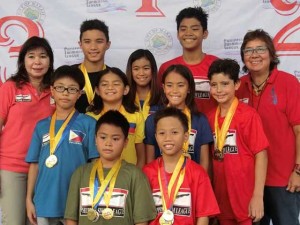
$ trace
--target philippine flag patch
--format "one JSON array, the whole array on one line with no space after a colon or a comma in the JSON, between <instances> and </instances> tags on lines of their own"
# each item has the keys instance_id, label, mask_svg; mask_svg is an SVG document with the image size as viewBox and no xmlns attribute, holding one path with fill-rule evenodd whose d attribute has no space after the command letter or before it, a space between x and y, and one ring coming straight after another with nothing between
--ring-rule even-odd
<instances>
[{"instance_id":1,"label":"philippine flag patch","mask_svg":"<svg viewBox=\"0 0 300 225\"><path fill-rule=\"evenodd\" d=\"M83 141L85 137L85 134L80 131L76 130L70 130L69 139L69 143L78 144L82 144Z\"/></svg>"},{"instance_id":2,"label":"philippine flag patch","mask_svg":"<svg viewBox=\"0 0 300 225\"><path fill-rule=\"evenodd\" d=\"M129 132L130 134L134 134L135 133L136 123L129 123L130 127L129 128Z\"/></svg>"}]
</instances>

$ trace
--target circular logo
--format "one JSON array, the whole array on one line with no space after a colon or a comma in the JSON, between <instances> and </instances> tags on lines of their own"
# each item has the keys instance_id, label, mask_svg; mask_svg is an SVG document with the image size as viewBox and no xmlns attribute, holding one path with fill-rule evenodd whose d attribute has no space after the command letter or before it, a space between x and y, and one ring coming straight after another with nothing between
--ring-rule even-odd
<instances>
[{"instance_id":1,"label":"circular logo","mask_svg":"<svg viewBox=\"0 0 300 225\"><path fill-rule=\"evenodd\" d=\"M194 5L202 7L207 13L211 13L215 12L220 8L221 4L221 0L193 0L194 4Z\"/></svg>"},{"instance_id":2,"label":"circular logo","mask_svg":"<svg viewBox=\"0 0 300 225\"><path fill-rule=\"evenodd\" d=\"M46 16L46 14L44 8L39 2L33 1L24 1L19 7L17 11L17 15L18 15L29 18L30 19L36 22L43 23Z\"/></svg>"},{"instance_id":3,"label":"circular logo","mask_svg":"<svg viewBox=\"0 0 300 225\"><path fill-rule=\"evenodd\" d=\"M160 55L166 54L171 49L173 44L173 40L172 36L166 29L162 28L154 28L147 33L145 39L145 44L146 46L153 54Z\"/></svg>"}]
</instances>

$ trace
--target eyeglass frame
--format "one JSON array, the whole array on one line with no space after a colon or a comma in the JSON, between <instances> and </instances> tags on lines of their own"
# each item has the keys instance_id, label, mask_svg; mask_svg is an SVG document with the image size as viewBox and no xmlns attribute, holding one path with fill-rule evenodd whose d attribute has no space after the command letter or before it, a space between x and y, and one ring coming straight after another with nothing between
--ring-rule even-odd
<instances>
[{"instance_id":1,"label":"eyeglass frame","mask_svg":"<svg viewBox=\"0 0 300 225\"><path fill-rule=\"evenodd\" d=\"M252 48L247 48L243 49L243 51L244 55L249 56L251 56L255 51L255 53L260 55L265 53L268 48L267 46L258 46L260 47ZM262 52L257 52L260 51Z\"/></svg>"},{"instance_id":2,"label":"eyeglass frame","mask_svg":"<svg viewBox=\"0 0 300 225\"><path fill-rule=\"evenodd\" d=\"M59 86L53 86L53 89L59 93L63 93L67 90L68 93L71 94L75 94L79 92L81 90L75 87L66 87L58 85ZM63 90L61 91L57 90L57 88L63 88ZM76 90L76 92L73 92L71 91L70 93L70 89L71 90L74 89L74 91Z\"/></svg>"}]
</instances>

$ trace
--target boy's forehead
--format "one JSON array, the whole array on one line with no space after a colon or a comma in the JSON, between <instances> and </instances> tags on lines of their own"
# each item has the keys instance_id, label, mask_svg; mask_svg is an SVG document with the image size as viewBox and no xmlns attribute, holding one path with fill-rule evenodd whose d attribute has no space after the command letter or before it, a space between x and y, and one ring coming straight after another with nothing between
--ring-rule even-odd
<instances>
[{"instance_id":1,"label":"boy's forehead","mask_svg":"<svg viewBox=\"0 0 300 225\"><path fill-rule=\"evenodd\" d=\"M124 136L123 132L121 128L121 127L111 124L108 123L104 123L100 125L97 132L98 133L106 134L111 135L120 135Z\"/></svg>"},{"instance_id":2,"label":"boy's forehead","mask_svg":"<svg viewBox=\"0 0 300 225\"><path fill-rule=\"evenodd\" d=\"M72 77L72 75L68 74L64 75L64 76L59 78L54 81L54 85L57 84L63 84L68 85L79 86L79 85Z\"/></svg>"},{"instance_id":3,"label":"boy's forehead","mask_svg":"<svg viewBox=\"0 0 300 225\"><path fill-rule=\"evenodd\" d=\"M193 18L184 18L180 23L180 27L185 26L198 26L202 27L201 23L202 22L197 19L198 18L191 17Z\"/></svg>"},{"instance_id":4,"label":"boy's forehead","mask_svg":"<svg viewBox=\"0 0 300 225\"><path fill-rule=\"evenodd\" d=\"M91 30L87 30L82 33L82 40L87 39L102 39L106 40L106 37L103 31L97 29L93 29Z\"/></svg>"}]
</instances>

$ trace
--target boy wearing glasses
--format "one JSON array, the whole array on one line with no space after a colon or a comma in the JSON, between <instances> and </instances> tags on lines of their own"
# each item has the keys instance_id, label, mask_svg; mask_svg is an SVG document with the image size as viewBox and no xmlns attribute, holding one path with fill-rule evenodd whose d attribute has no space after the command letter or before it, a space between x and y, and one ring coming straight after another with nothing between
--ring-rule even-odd
<instances>
[{"instance_id":1,"label":"boy wearing glasses","mask_svg":"<svg viewBox=\"0 0 300 225\"><path fill-rule=\"evenodd\" d=\"M75 104L80 95L85 83L84 77L79 68L65 65L58 68L53 75L51 82L51 92L56 104L56 110L53 115L38 122L35 129L26 159L26 162L30 163L28 178L26 202L27 216L32 224L55 224L63 220L68 189L71 176L75 169L86 162L90 159L99 157L95 143L94 134L96 121L92 118L86 115L78 113L75 109Z\"/></svg>"}]
</instances>

